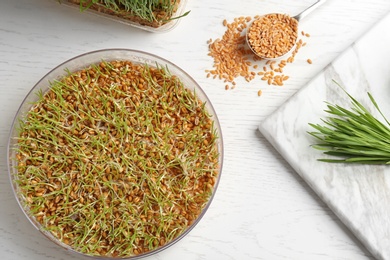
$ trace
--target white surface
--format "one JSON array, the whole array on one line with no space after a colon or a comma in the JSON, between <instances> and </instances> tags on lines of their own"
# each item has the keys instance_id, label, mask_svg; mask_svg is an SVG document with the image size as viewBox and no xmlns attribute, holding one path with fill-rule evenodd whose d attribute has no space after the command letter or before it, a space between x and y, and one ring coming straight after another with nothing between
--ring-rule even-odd
<instances>
[{"instance_id":1,"label":"white surface","mask_svg":"<svg viewBox=\"0 0 390 260\"><path fill-rule=\"evenodd\" d=\"M212 68L212 60L207 54L207 39L221 37L224 31L222 20L226 18L229 22L235 17L275 12L289 13L294 15L315 1L307 0L298 1L282 0L263 1L253 0L240 1L232 0L189 0L187 6L191 13L172 31L165 34L153 34L91 15L81 14L69 8L61 6L55 0L1 0L0 5L0 170L0 256L2 260L15 259L84 259L65 252L47 240L37 231L33 229L19 208L13 196L7 174L6 159L6 148L10 125L19 105L27 93L38 80L51 69L64 61L84 52L106 48L132 48L150 52L172 61L193 76L203 88L213 103L222 125L225 147L225 159L221 182L214 200L205 216L190 234L170 248L148 259L372 259L371 255L256 129L263 120L342 52L349 45L390 10L390 2L386 0L330 0L301 22L301 29L311 34L307 45L298 53L295 63L285 68L291 78L284 87L269 87L258 79L248 83L241 81L235 90L225 91L223 82L206 78L203 70ZM306 63L307 58L314 60L311 66ZM263 95L259 98L256 92L263 89Z\"/></svg>"},{"instance_id":2,"label":"white surface","mask_svg":"<svg viewBox=\"0 0 390 260\"><path fill-rule=\"evenodd\" d=\"M349 48L320 74L269 117L261 123L260 130L300 175L333 210L350 229L367 247L379 259L390 259L390 227L389 223L390 215L390 170L389 166L334 164L319 162L319 158L336 158L323 155L321 151L314 150L310 145L318 142L306 133L314 130L307 123L323 124L320 119L328 117L325 101L347 108L352 106L349 98L332 80L337 81L354 97L372 112L378 119L383 120L370 101L367 92L372 94L384 114L390 115L390 105L388 101L390 96L390 78L388 62L390 53L384 46L390 46L390 36L382 34L390 25L390 14Z\"/></svg>"}]
</instances>

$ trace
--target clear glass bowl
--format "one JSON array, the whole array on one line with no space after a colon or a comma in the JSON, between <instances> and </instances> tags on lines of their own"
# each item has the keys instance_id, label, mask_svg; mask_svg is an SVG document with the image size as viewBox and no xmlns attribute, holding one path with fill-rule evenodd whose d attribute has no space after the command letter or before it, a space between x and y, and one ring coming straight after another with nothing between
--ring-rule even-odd
<instances>
[{"instance_id":1,"label":"clear glass bowl","mask_svg":"<svg viewBox=\"0 0 390 260\"><path fill-rule=\"evenodd\" d=\"M133 21L115 16L107 13L100 12L96 10L90 9L86 9L84 12L92 13L101 17L107 18L116 22L122 23L128 25L141 29L151 32L162 33L167 32L173 29L178 25L179 21L186 17L182 17L177 19L173 19L157 27L147 26L149 25L144 25L139 22ZM187 0L180 0L179 5L178 3L177 10L173 13L172 17L179 17L184 15L187 2ZM61 0L61 4L80 10L79 4L76 4L69 0Z\"/></svg>"},{"instance_id":2,"label":"clear glass bowl","mask_svg":"<svg viewBox=\"0 0 390 260\"><path fill-rule=\"evenodd\" d=\"M207 110L211 116L217 136L218 136L217 143L219 155L219 167L213 191L207 203L195 221L183 232L171 241L152 251L137 255L126 257L121 259L137 259L157 253L167 248L175 243L191 231L204 215L210 204L217 188L221 174L223 158L223 146L221 128L215 111L210 101L207 97L205 93L192 77L184 71L172 63L164 59L145 52L127 49L105 49L86 53L71 59L61 64L52 70L41 79L30 91L25 98L17 112L13 122L10 134L8 146L8 167L9 175L13 190L18 203L25 215L35 228L39 230L44 236L61 247L77 254L84 254L77 251L59 240L43 227L30 212L25 202L25 198L22 194L16 181L18 177L17 168L17 161L15 157L15 149L19 146L16 139L19 135L20 120L24 120L26 114L32 106L32 103L38 101L37 92L40 91L45 92L49 90L49 82L60 79L69 73L67 71L74 72L85 68L90 65L100 63L102 60L107 61L121 60L130 61L133 63L146 64L151 67L156 67L157 64L164 66L169 70L171 74L180 78L186 88L196 93L197 97L204 102ZM112 257L100 256L93 256L94 258L107 259Z\"/></svg>"}]
</instances>

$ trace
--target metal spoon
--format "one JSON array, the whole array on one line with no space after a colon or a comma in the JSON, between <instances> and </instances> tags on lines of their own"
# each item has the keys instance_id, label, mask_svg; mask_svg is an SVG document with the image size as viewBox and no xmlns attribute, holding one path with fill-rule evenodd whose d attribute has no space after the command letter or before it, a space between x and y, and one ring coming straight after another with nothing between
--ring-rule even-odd
<instances>
[{"instance_id":1,"label":"metal spoon","mask_svg":"<svg viewBox=\"0 0 390 260\"><path fill-rule=\"evenodd\" d=\"M326 0L318 0L317 2L313 4L297 15L292 18L294 18L298 21L299 21L305 17L315 9L317 8L326 2Z\"/></svg>"},{"instance_id":2,"label":"metal spoon","mask_svg":"<svg viewBox=\"0 0 390 260\"><path fill-rule=\"evenodd\" d=\"M304 10L300 13L291 18L293 18L299 22L299 21L305 17L315 9L317 8L326 2L326 0L319 0ZM282 55L274 58L264 57L258 54L252 47L249 41L248 32L250 27L253 23L252 21L252 23L248 28L246 35L246 40L247 44L254 54L263 59L272 60L277 60L282 58L289 54L294 48L296 44L296 41L295 43L289 51ZM263 17L261 17L257 19L261 19ZM299 38L297 37L296 37L297 39Z\"/></svg>"}]
</instances>

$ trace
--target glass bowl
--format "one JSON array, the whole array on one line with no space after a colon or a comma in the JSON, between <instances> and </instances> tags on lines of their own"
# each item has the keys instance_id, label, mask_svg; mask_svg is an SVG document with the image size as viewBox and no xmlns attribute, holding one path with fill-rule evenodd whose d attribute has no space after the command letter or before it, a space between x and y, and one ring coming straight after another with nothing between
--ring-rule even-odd
<instances>
[{"instance_id":1,"label":"glass bowl","mask_svg":"<svg viewBox=\"0 0 390 260\"><path fill-rule=\"evenodd\" d=\"M204 215L210 204L217 188L221 174L223 158L223 146L221 128L215 111L210 101L199 85L184 71L167 60L145 52L127 49L105 49L86 53L73 58L61 64L52 70L41 79L31 90L25 98L15 116L10 133L8 148L8 166L9 174L14 193L19 205L26 216L33 226L37 229L47 238L61 247L67 250L78 254L90 256L96 258L108 259L118 257L124 259L136 259L154 254L167 248L175 243L189 233ZM191 219L186 227L178 233L171 239L168 238L164 240L158 241L159 235L154 238L156 245L152 249L140 251L132 251L136 253L123 255L107 253L100 255L96 252L87 252L80 250L63 239L59 239L58 230L54 228L61 226L61 221L68 218L75 226L78 223L79 213L68 216L54 218L50 221L50 217L56 214L57 210L61 210L62 205L64 205L65 197L61 195L53 195L60 197L60 203L54 206L53 214L41 212L47 212L49 202L47 198L53 194L50 192L56 189L50 187L44 191L37 189L37 187L33 188L34 198L38 198L42 200L42 209L35 208L28 203L31 200L30 193L24 191L30 188L24 185L26 176L31 179L27 181L29 186L35 185L37 181L36 178L30 177L32 169L36 169L37 167L31 167L31 162L21 160L19 156L24 154L20 151L23 151L22 146L27 144L32 147L34 152L37 150L36 144L33 148L32 145L35 142L27 138L25 142L17 141L23 137L21 130L23 125L33 120L29 117L26 120L26 116L36 102L52 89L52 82L57 82L65 77L95 64L100 64L103 62L120 61L129 61L133 64L151 68L163 68L171 73L169 74L176 76L186 89L195 95L201 102L206 110L210 120L207 122L212 122L215 139L214 147L217 163L211 171L213 172L213 179L210 183L206 199L197 210L196 218ZM46 173L48 168L51 173L38 178L40 185L56 186L56 182L50 181L54 174L50 169L58 169L53 166L57 161L53 161L48 160L44 163L38 164L38 169L42 169ZM64 185L66 178L62 179L61 174L66 175L72 174L68 171L64 170L64 165L56 174L55 180L61 180L57 187L64 195L64 189L69 186ZM107 198L108 195L103 193L101 188L99 197L93 198L89 194L90 201L95 201L101 198ZM87 170L79 169L76 167L71 170L77 172L82 176ZM38 136L36 138L44 144L43 140L52 140L49 138ZM88 182L82 177L77 177L81 187L83 182ZM165 209L166 206L155 210L153 214L157 214ZM188 173L190 171L184 170L184 166L180 168L180 174ZM53 150L53 154L45 155L41 155L42 158L46 156L51 157L58 153ZM147 189L143 189L145 186L140 186L143 192L150 194ZM207 180L203 182L199 181L199 186L203 185L205 187ZM92 180L100 183L101 179L97 180L93 175ZM137 233L133 228L133 234L127 233L129 237ZM112 183L114 179L108 179L107 184ZM104 147L102 151L98 150L99 155L104 153ZM153 223L143 218L144 223ZM76 201L81 201L81 195L79 195ZM108 225L108 223L98 222L101 225ZM92 166L98 168L93 160ZM132 182L128 182L128 186L135 184ZM125 172L119 176L127 176ZM39 216L45 213L45 218ZM122 222L127 223L121 216ZM99 159L94 157L97 163ZM87 220L90 213L87 217L82 217ZM113 247L116 241L112 241ZM51 113L48 109L47 115ZM173 189L173 185L168 187ZM88 244L86 240L80 240L85 242ZM116 230L113 228L114 235ZM89 240L96 239L91 237ZM76 188L72 190L81 190ZM130 223L127 227L130 229ZM53 165L49 165L52 161ZM69 208L73 209L73 205ZM30 154L31 161L33 160ZM85 234L86 238L89 235ZM122 179L124 185L126 185Z\"/></svg>"},{"instance_id":2,"label":"glass bowl","mask_svg":"<svg viewBox=\"0 0 390 260\"><path fill-rule=\"evenodd\" d=\"M82 12L86 12L121 23L135 27L144 30L151 32L158 33L162 33L167 32L175 28L178 24L181 19L186 17L182 17L185 13L185 8L188 0L180 0L180 2L178 3L176 11L172 15L173 19L157 27L155 27L143 23L142 20L138 21L134 21L116 16L116 15L92 9L87 9ZM80 5L71 0L61 0L61 4L63 4L72 8L80 10Z\"/></svg>"}]
</instances>

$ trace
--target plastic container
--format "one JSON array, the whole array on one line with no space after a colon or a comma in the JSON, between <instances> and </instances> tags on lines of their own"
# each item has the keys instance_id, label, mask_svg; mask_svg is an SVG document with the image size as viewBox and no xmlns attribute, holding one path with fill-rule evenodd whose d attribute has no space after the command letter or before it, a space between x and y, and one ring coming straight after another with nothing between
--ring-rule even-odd
<instances>
[{"instance_id":1,"label":"plastic container","mask_svg":"<svg viewBox=\"0 0 390 260\"><path fill-rule=\"evenodd\" d=\"M186 17L183 17L176 19L171 20L163 24L156 27L149 25L145 25L143 21L134 21L127 19L121 18L117 16L99 11L90 8L83 11L90 13L118 22L135 27L141 29L151 32L155 32L160 33L167 32L171 30L176 27L181 19ZM172 17L179 17L185 14L185 7L187 3L187 0L180 0L177 6L177 10L173 13ZM61 0L60 3L76 9L80 11L80 4L76 3L71 0Z\"/></svg>"},{"instance_id":2,"label":"plastic container","mask_svg":"<svg viewBox=\"0 0 390 260\"><path fill-rule=\"evenodd\" d=\"M13 122L10 134L8 148L8 169L10 178L14 193L19 205L31 224L50 240L65 249L75 253L90 256L89 254L84 254L77 251L73 248L57 239L52 233L48 231L41 225L30 211L26 203L26 199L23 195L17 183L18 175L16 167L18 163L16 157L16 150L18 146L17 137L19 137L19 128L21 120L24 121L26 113L32 108L32 102L39 100L36 94L41 90L44 93L49 90L49 83L59 79L71 72L79 71L93 64L98 64L103 60L107 61L122 60L129 61L156 68L156 64L166 67L172 75L179 77L185 87L192 91L195 91L197 97L201 100L206 102L205 105L214 123L215 130L218 137L217 141L217 145L219 156L219 167L212 193L199 215L190 226L174 239L152 251L123 258L124 259L137 259L157 253L171 246L189 233L204 215L212 200L218 184L221 175L223 158L223 146L221 128L215 111L212 106L210 101L204 92L194 79L181 69L170 62L164 59L151 54L139 51L126 49L105 49L86 53L71 59L61 64L52 70L41 79L29 92L18 110ZM101 256L93 256L94 258L105 259L109 259L113 257Z\"/></svg>"}]
</instances>

